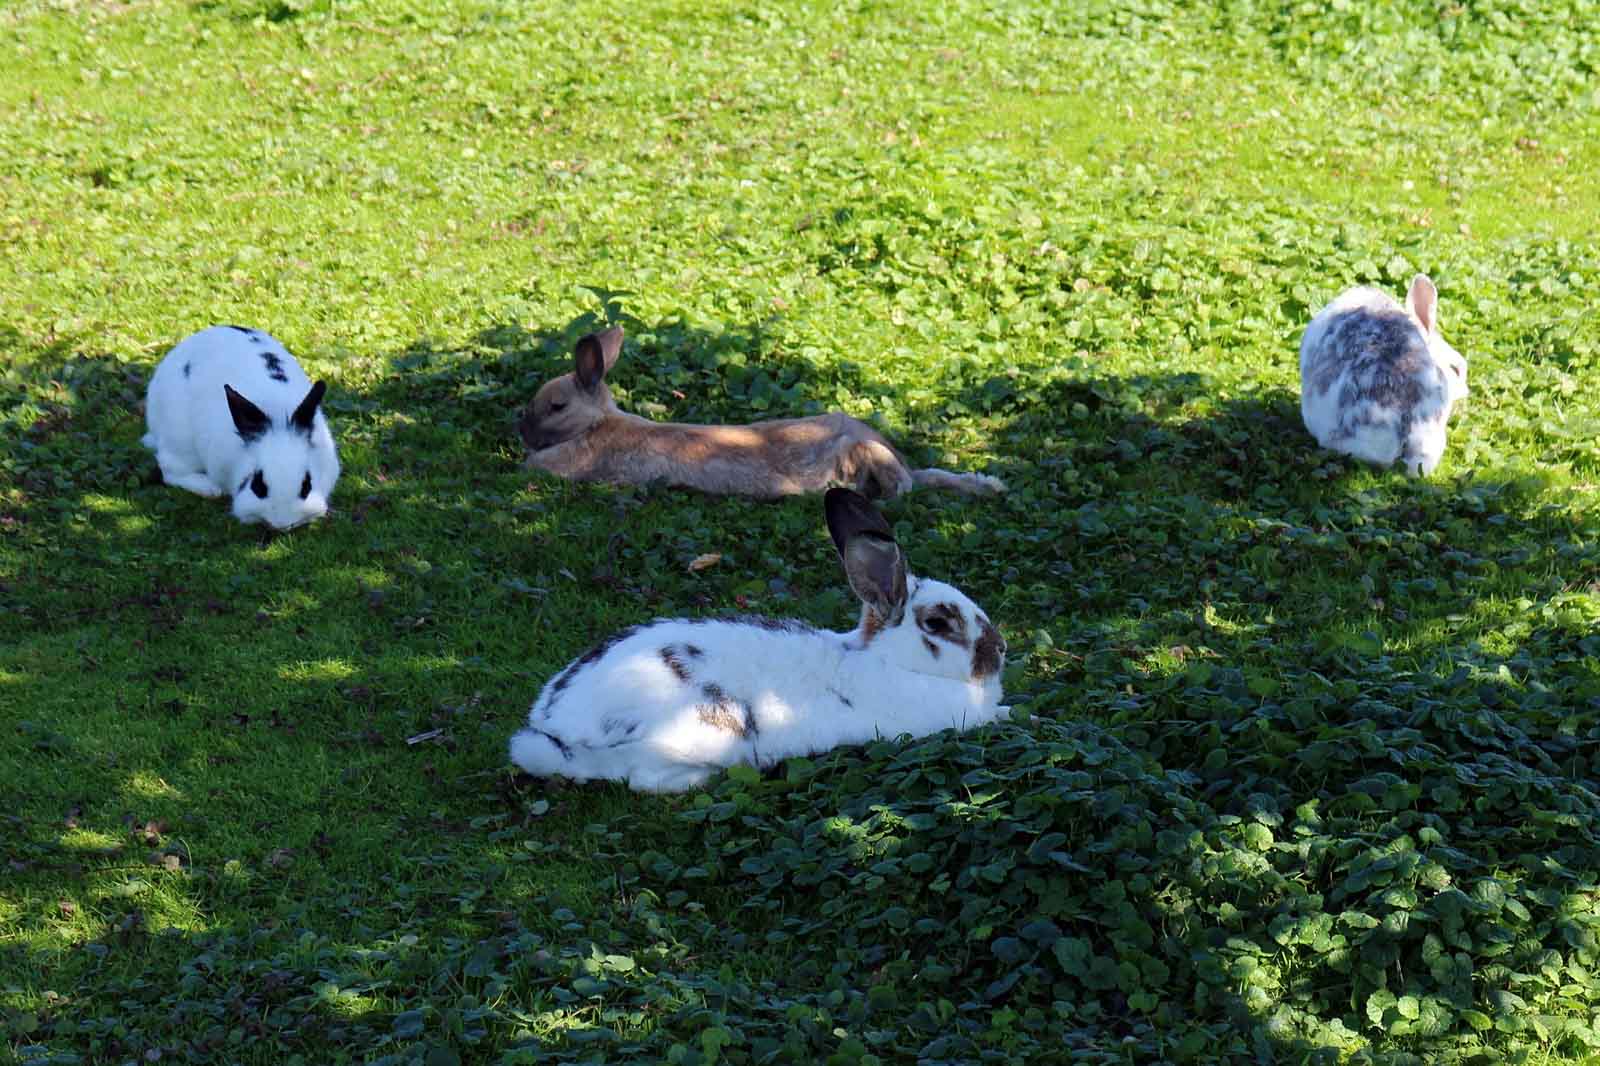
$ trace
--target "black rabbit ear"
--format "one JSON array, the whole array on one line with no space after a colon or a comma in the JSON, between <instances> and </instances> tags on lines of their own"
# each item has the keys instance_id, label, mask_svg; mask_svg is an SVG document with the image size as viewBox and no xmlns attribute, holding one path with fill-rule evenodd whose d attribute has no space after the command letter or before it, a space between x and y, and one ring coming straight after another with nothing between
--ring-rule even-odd
<instances>
[{"instance_id":1,"label":"black rabbit ear","mask_svg":"<svg viewBox=\"0 0 1600 1066\"><path fill-rule=\"evenodd\" d=\"M825 516L851 588L862 601L886 626L898 625L903 617L907 593L906 568L903 554L884 518L863 496L851 490L835 487L825 494Z\"/></svg>"},{"instance_id":2,"label":"black rabbit ear","mask_svg":"<svg viewBox=\"0 0 1600 1066\"><path fill-rule=\"evenodd\" d=\"M575 350L575 375L581 387L588 391L595 389L615 363L620 353L623 339L622 327L613 327L602 332L587 335L578 341Z\"/></svg>"},{"instance_id":3,"label":"black rabbit ear","mask_svg":"<svg viewBox=\"0 0 1600 1066\"><path fill-rule=\"evenodd\" d=\"M878 509L863 495L849 488L835 487L827 490L824 497L825 519L837 549L842 553L847 542L859 533L869 532L893 541L893 531Z\"/></svg>"},{"instance_id":4,"label":"black rabbit ear","mask_svg":"<svg viewBox=\"0 0 1600 1066\"><path fill-rule=\"evenodd\" d=\"M307 435L311 432L314 417L326 391L325 381L317 381L311 388L304 399L291 415L290 422L293 427Z\"/></svg>"},{"instance_id":5,"label":"black rabbit ear","mask_svg":"<svg viewBox=\"0 0 1600 1066\"><path fill-rule=\"evenodd\" d=\"M232 419L239 437L246 443L254 442L267 432L270 427L270 419L263 411L226 383L224 387Z\"/></svg>"}]
</instances>

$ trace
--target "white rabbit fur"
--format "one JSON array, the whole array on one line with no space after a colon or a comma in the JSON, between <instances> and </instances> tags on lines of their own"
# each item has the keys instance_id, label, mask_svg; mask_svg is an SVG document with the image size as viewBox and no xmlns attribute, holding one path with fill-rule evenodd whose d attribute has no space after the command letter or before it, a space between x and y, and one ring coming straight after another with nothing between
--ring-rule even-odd
<instances>
[{"instance_id":1,"label":"white rabbit fur","mask_svg":"<svg viewBox=\"0 0 1600 1066\"><path fill-rule=\"evenodd\" d=\"M1467 362L1439 333L1437 318L1437 291L1430 278L1419 274L1412 282L1404 307L1381 290L1361 286L1347 290L1321 310L1306 329L1300 348L1303 420L1320 445L1386 467L1399 459L1410 476L1428 475L1436 468L1445 449L1447 422L1454 404L1467 395Z\"/></svg>"},{"instance_id":2,"label":"white rabbit fur","mask_svg":"<svg viewBox=\"0 0 1600 1066\"><path fill-rule=\"evenodd\" d=\"M148 431L141 442L155 453L165 483L208 497L231 495L233 515L244 523L263 522L279 530L301 525L325 514L340 469L334 441L320 406L325 387L321 381L313 385L285 346L265 332L238 326L215 326L183 339L164 357L149 381L146 404Z\"/></svg>"},{"instance_id":3,"label":"white rabbit fur","mask_svg":"<svg viewBox=\"0 0 1600 1066\"><path fill-rule=\"evenodd\" d=\"M862 495L835 487L824 498L828 523L852 586L864 603L859 626L848 634L819 630L799 621L752 617L656 620L618 633L569 665L546 684L529 712L528 725L510 739L510 759L531 774L622 781L641 791L666 792L697 788L719 770L738 763L765 768L784 759L903 734L921 736L947 728L970 729L1006 717L999 678L1006 644L977 605L949 584L906 575L903 556L884 521Z\"/></svg>"}]
</instances>

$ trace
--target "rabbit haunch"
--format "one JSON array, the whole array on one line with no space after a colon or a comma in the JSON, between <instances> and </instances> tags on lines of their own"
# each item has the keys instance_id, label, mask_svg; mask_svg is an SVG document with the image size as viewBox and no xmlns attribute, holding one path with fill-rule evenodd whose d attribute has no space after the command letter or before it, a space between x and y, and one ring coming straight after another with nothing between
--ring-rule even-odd
<instances>
[{"instance_id":1,"label":"rabbit haunch","mask_svg":"<svg viewBox=\"0 0 1600 1066\"><path fill-rule=\"evenodd\" d=\"M986 475L929 469L912 470L883 436L866 424L839 412L731 426L656 422L619 410L604 379L620 353L623 337L620 326L582 338L576 346L573 372L544 383L519 420L519 433L527 449L525 465L573 480L634 484L658 482L716 493L768 498L819 492L835 484L853 487L873 497L888 498L921 486L971 493L1004 492L1003 482Z\"/></svg>"},{"instance_id":2,"label":"rabbit haunch","mask_svg":"<svg viewBox=\"0 0 1600 1066\"><path fill-rule=\"evenodd\" d=\"M1000 677L1006 643L981 610L961 592L946 583L906 575L898 546L864 498L846 489L829 491L830 525L852 587L863 602L859 625L847 634L821 630L799 621L750 616L704 619L660 619L621 631L572 662L546 684L510 745L511 760L532 774L625 781L638 790L672 791L696 787L717 770L737 763L766 767L785 759L907 733L917 737L946 728L969 729L1002 717Z\"/></svg>"},{"instance_id":3,"label":"rabbit haunch","mask_svg":"<svg viewBox=\"0 0 1600 1066\"><path fill-rule=\"evenodd\" d=\"M180 341L159 363L148 386L146 412L149 429L142 442L154 452L165 483L205 496L231 495L233 515L243 522L264 522L280 530L300 525L327 513L327 501L340 472L335 446L321 407L326 385L311 382L284 346L266 332L239 326L219 326L203 330Z\"/></svg>"},{"instance_id":4,"label":"rabbit haunch","mask_svg":"<svg viewBox=\"0 0 1600 1066\"><path fill-rule=\"evenodd\" d=\"M1436 468L1445 449L1447 422L1454 404L1467 395L1467 363L1439 334L1437 319L1437 291L1429 278L1419 274L1413 281L1404 307L1382 291L1361 286L1344 292L1316 315L1303 336L1300 351L1303 420L1320 445L1385 467L1400 459L1409 475L1424 475Z\"/></svg>"}]
</instances>

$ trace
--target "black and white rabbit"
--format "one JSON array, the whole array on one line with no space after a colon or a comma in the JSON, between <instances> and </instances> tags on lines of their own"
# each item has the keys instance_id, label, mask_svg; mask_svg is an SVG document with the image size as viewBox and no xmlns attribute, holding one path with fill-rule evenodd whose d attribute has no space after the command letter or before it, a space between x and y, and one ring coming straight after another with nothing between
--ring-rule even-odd
<instances>
[{"instance_id":1,"label":"black and white rabbit","mask_svg":"<svg viewBox=\"0 0 1600 1066\"><path fill-rule=\"evenodd\" d=\"M567 666L546 684L529 712L528 725L510 739L510 760L531 774L624 781L637 790L663 792L695 788L722 768L741 763L765 768L784 759L902 734L921 736L947 728L970 729L1005 717L1000 678L1006 643L981 609L951 585L906 574L903 554L885 520L862 494L835 487L824 496L826 521L852 588L863 603L860 624L848 634L819 630L799 621L754 617L657 620L619 632Z\"/></svg>"},{"instance_id":2,"label":"black and white rabbit","mask_svg":"<svg viewBox=\"0 0 1600 1066\"><path fill-rule=\"evenodd\" d=\"M1384 291L1366 287L1350 288L1315 315L1303 336L1300 349L1303 420L1320 445L1386 467L1400 460L1410 476L1429 475L1439 463L1445 449L1447 422L1453 405L1467 395L1467 361L1440 336L1437 319L1437 292L1431 279L1419 273L1413 281L1403 307Z\"/></svg>"},{"instance_id":3,"label":"black and white rabbit","mask_svg":"<svg viewBox=\"0 0 1600 1066\"><path fill-rule=\"evenodd\" d=\"M148 430L141 443L155 452L165 483L208 497L231 495L233 515L244 523L263 522L281 531L323 516L340 470L334 442L321 406L326 384L312 383L280 341L262 331L238 326L215 326L183 339L163 358L149 382L146 406Z\"/></svg>"}]
</instances>

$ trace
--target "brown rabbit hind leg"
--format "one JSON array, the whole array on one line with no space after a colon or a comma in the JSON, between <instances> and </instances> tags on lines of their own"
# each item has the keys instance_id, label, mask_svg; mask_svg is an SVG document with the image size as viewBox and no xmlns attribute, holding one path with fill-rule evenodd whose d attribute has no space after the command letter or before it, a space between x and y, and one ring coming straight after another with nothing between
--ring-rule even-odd
<instances>
[{"instance_id":1,"label":"brown rabbit hind leg","mask_svg":"<svg viewBox=\"0 0 1600 1066\"><path fill-rule=\"evenodd\" d=\"M858 442L849 449L840 462L840 483L857 490L870 499L890 499L913 488L912 474L892 448L878 441L867 440Z\"/></svg>"}]
</instances>

